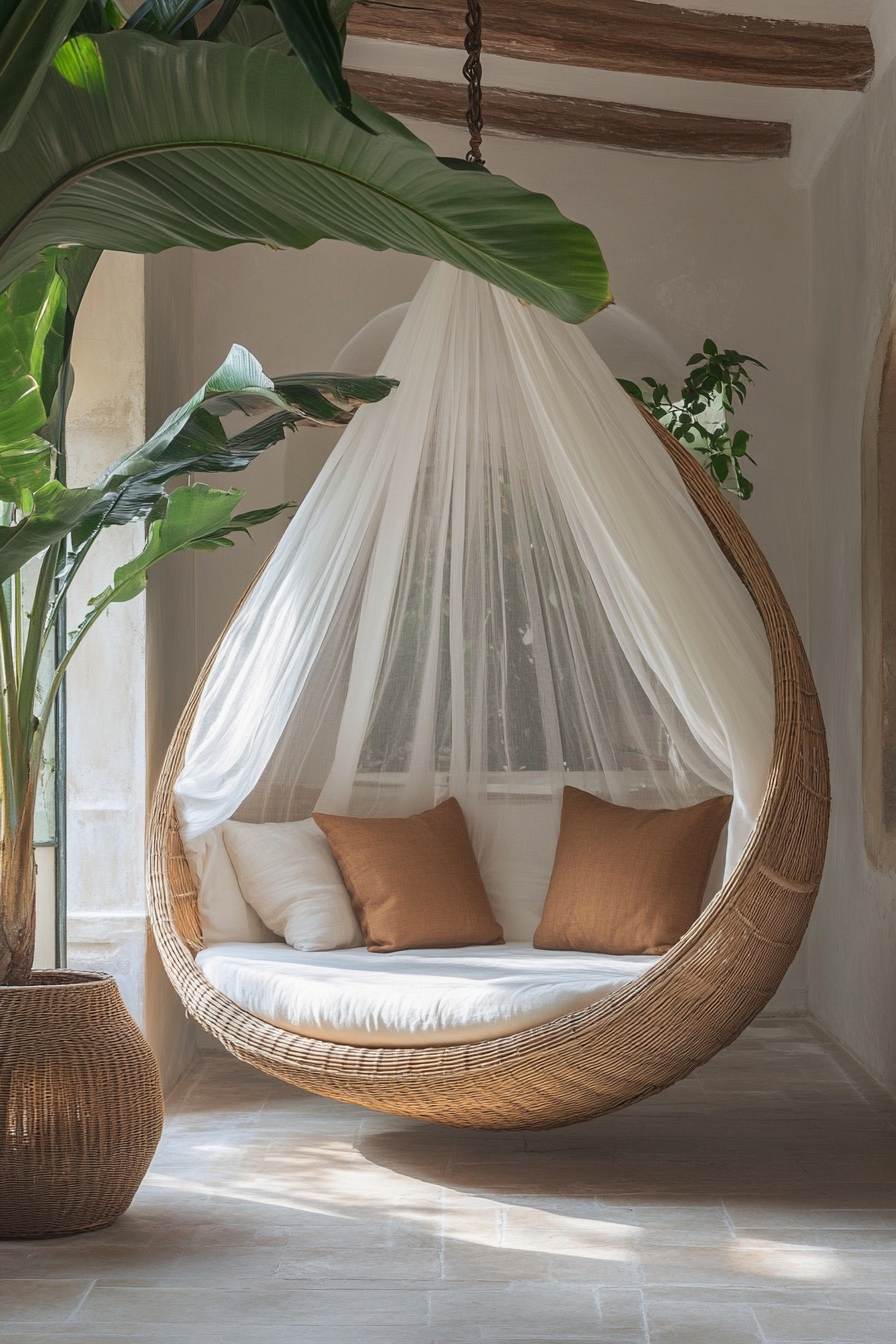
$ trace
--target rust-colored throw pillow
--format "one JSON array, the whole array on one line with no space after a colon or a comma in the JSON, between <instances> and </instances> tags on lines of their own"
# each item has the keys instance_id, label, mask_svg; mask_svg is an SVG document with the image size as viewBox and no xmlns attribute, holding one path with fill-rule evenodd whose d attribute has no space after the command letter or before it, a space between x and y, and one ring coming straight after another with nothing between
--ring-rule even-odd
<instances>
[{"instance_id":1,"label":"rust-colored throw pillow","mask_svg":"<svg viewBox=\"0 0 896 1344\"><path fill-rule=\"evenodd\" d=\"M623 955L663 953L676 943L697 917L715 853L733 801L728 795L679 809L643 810L618 806L580 790L566 786L563 797L561 824L552 874L541 921L533 940L535 948L584 951Z\"/></svg>"},{"instance_id":2,"label":"rust-colored throw pillow","mask_svg":"<svg viewBox=\"0 0 896 1344\"><path fill-rule=\"evenodd\" d=\"M314 818L326 836L341 871L369 951L388 952L405 949L454 947L503 943L503 932L492 913L460 805L452 797L429 810L407 818L357 818L314 813Z\"/></svg>"}]
</instances>

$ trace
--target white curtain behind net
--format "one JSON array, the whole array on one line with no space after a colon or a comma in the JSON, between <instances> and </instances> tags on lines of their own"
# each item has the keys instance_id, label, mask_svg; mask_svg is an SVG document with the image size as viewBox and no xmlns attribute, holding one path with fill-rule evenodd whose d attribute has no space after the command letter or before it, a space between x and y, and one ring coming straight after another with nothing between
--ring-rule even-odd
<instances>
[{"instance_id":1,"label":"white curtain behind net","mask_svg":"<svg viewBox=\"0 0 896 1344\"><path fill-rule=\"evenodd\" d=\"M563 784L570 783L627 806L681 806L720 792L734 793L726 869L738 859L761 803L771 759L774 711L770 655L759 615L694 507L662 445L579 330L440 262L425 280L380 369L401 384L384 402L358 411L225 638L203 693L175 794L184 836L195 836L234 814L250 820L287 820L318 810L353 815L409 815L453 794L463 807L498 918L525 888L545 890L553 856Z\"/></svg>"}]
</instances>

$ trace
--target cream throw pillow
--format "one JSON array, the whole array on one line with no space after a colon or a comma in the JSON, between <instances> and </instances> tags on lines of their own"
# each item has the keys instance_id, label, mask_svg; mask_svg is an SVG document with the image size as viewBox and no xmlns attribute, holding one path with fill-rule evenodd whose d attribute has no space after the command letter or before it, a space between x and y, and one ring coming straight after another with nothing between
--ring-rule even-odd
<instances>
[{"instance_id":1,"label":"cream throw pillow","mask_svg":"<svg viewBox=\"0 0 896 1344\"><path fill-rule=\"evenodd\" d=\"M340 872L324 835L312 819L298 822L256 824L231 821L223 823L224 839L244 897L268 927L300 951L322 951L358 946L364 941Z\"/></svg>"},{"instance_id":2,"label":"cream throw pillow","mask_svg":"<svg viewBox=\"0 0 896 1344\"><path fill-rule=\"evenodd\" d=\"M184 853L197 887L197 902L204 943L209 946L225 943L252 943L273 941L275 937L244 898L223 838L222 825L218 825L200 836L183 842Z\"/></svg>"}]
</instances>

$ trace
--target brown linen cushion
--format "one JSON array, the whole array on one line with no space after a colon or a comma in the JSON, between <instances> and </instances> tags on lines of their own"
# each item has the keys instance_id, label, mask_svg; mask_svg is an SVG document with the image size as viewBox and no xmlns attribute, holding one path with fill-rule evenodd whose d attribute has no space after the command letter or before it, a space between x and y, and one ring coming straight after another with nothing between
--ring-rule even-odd
<instances>
[{"instance_id":1,"label":"brown linen cushion","mask_svg":"<svg viewBox=\"0 0 896 1344\"><path fill-rule=\"evenodd\" d=\"M541 921L533 940L535 948L584 951L623 955L663 953L676 943L697 917L715 853L734 800L727 795L679 809L645 810L618 806L580 790L566 786L563 796L561 823L552 874Z\"/></svg>"},{"instance_id":2,"label":"brown linen cushion","mask_svg":"<svg viewBox=\"0 0 896 1344\"><path fill-rule=\"evenodd\" d=\"M314 819L327 837L346 884L368 948L372 952L390 952L404 949L454 947L503 943L503 932L492 913L460 805L452 797L429 810L407 818L357 818L314 813Z\"/></svg>"}]
</instances>

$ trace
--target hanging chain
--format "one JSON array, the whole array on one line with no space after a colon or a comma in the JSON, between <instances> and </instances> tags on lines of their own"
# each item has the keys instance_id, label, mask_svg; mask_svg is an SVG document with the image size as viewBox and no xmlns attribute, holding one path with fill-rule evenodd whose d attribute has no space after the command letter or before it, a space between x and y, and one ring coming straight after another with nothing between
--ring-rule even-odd
<instances>
[{"instance_id":1,"label":"hanging chain","mask_svg":"<svg viewBox=\"0 0 896 1344\"><path fill-rule=\"evenodd\" d=\"M464 43L468 55L463 67L463 75L469 86L466 119L470 135L470 148L465 158L472 163L484 164L481 152L483 122L481 81L482 77L481 59L482 39L482 10L479 0L468 0L466 18L467 32Z\"/></svg>"}]
</instances>

